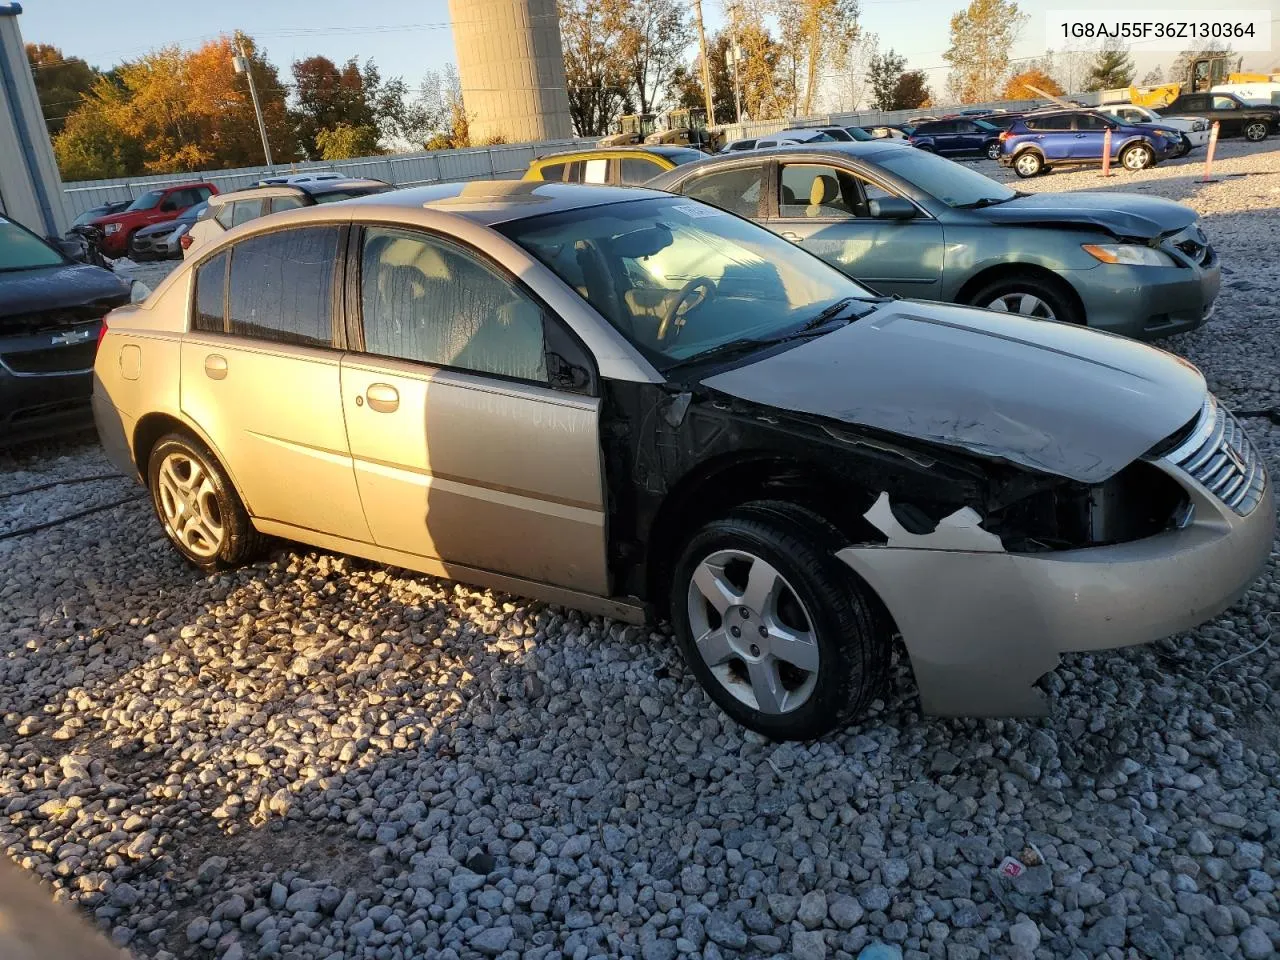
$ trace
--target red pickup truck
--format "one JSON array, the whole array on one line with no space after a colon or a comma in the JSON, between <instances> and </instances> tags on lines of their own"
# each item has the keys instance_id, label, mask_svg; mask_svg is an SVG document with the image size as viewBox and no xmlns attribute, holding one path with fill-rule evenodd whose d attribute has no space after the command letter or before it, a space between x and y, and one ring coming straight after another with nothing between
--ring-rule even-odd
<instances>
[{"instance_id":1,"label":"red pickup truck","mask_svg":"<svg viewBox=\"0 0 1280 960\"><path fill-rule=\"evenodd\" d=\"M140 228L175 219L181 212L219 192L212 183L189 183L152 190L138 197L123 211L93 220L92 225L101 228L103 235L101 250L106 257L117 258L127 253L132 235Z\"/></svg>"}]
</instances>

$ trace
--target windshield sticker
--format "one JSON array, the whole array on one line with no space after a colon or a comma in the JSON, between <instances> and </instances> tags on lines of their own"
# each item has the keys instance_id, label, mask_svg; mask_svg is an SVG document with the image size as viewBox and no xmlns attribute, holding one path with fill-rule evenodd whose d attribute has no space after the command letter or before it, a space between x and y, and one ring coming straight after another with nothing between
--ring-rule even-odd
<instances>
[{"instance_id":1,"label":"windshield sticker","mask_svg":"<svg viewBox=\"0 0 1280 960\"><path fill-rule=\"evenodd\" d=\"M699 204L678 204L671 208L680 212L693 219L725 215L723 210L712 207Z\"/></svg>"}]
</instances>

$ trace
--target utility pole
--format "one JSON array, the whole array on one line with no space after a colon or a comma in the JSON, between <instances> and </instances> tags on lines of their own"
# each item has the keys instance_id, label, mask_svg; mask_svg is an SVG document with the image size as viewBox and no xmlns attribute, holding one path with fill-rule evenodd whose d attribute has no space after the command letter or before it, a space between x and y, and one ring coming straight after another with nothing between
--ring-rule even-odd
<instances>
[{"instance_id":1,"label":"utility pole","mask_svg":"<svg viewBox=\"0 0 1280 960\"><path fill-rule=\"evenodd\" d=\"M735 122L740 125L742 121L741 112L740 81L740 69L741 49L738 42L737 19L738 8L736 2L730 4L729 8L731 35L730 40L733 72L732 76L735 108Z\"/></svg>"},{"instance_id":2,"label":"utility pole","mask_svg":"<svg viewBox=\"0 0 1280 960\"><path fill-rule=\"evenodd\" d=\"M713 103L708 56L706 40L703 21L701 0L694 0L694 8L702 65L701 69L708 125L713 127L716 121Z\"/></svg>"},{"instance_id":3,"label":"utility pole","mask_svg":"<svg viewBox=\"0 0 1280 960\"><path fill-rule=\"evenodd\" d=\"M237 54L233 59L233 64L235 71L246 75L260 135L264 151L266 164L269 170L273 171L273 161L264 119L251 68L251 61L246 53L242 38L236 37Z\"/></svg>"}]
</instances>

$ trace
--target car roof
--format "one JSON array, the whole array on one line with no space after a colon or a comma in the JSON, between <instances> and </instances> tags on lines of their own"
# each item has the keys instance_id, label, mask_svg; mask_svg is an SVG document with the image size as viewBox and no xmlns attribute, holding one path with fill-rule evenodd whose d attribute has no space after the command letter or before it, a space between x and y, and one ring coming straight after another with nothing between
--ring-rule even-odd
<instances>
[{"instance_id":1,"label":"car roof","mask_svg":"<svg viewBox=\"0 0 1280 960\"><path fill-rule=\"evenodd\" d=\"M496 180L441 183L354 198L344 203L347 208L360 207L365 214L384 212L393 217L395 209L423 208L486 226L571 210L584 209L620 202L670 196L660 192L643 188L517 180Z\"/></svg>"},{"instance_id":2,"label":"car roof","mask_svg":"<svg viewBox=\"0 0 1280 960\"><path fill-rule=\"evenodd\" d=\"M541 154L535 157L536 162L565 159L576 157L590 157L601 154L608 155L634 153L655 155L670 158L674 158L690 151L699 152L696 148L682 145L642 144L595 147Z\"/></svg>"},{"instance_id":3,"label":"car roof","mask_svg":"<svg viewBox=\"0 0 1280 960\"><path fill-rule=\"evenodd\" d=\"M331 179L302 183L276 183L256 185L212 196L205 201L215 206L219 206L245 199L308 195L315 195L363 187L371 188L389 186L386 182L372 179Z\"/></svg>"},{"instance_id":4,"label":"car roof","mask_svg":"<svg viewBox=\"0 0 1280 960\"><path fill-rule=\"evenodd\" d=\"M683 166L660 175L654 182L665 182L665 178L676 177L682 180L692 172L713 166L755 162L772 157L797 156L838 159L842 157L850 157L874 161L878 156L897 156L901 150L912 150L901 141L885 139L873 139L866 141L836 141L807 144L792 144L747 151L709 155L707 159Z\"/></svg>"}]
</instances>

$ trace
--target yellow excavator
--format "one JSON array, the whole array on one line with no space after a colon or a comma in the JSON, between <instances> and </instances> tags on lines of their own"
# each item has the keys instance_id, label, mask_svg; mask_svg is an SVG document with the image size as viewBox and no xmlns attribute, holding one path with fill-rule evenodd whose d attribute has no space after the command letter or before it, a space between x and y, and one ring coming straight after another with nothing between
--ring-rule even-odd
<instances>
[{"instance_id":1,"label":"yellow excavator","mask_svg":"<svg viewBox=\"0 0 1280 960\"><path fill-rule=\"evenodd\" d=\"M1280 73L1265 74L1261 73L1238 72L1242 57L1227 55L1200 57L1191 62L1186 80L1145 88L1130 86L1129 91L1130 100L1133 104L1154 109L1169 105L1183 93L1207 92L1218 86L1253 84L1271 84L1280 83Z\"/></svg>"},{"instance_id":2,"label":"yellow excavator","mask_svg":"<svg viewBox=\"0 0 1280 960\"><path fill-rule=\"evenodd\" d=\"M679 108L664 112L660 118L661 129L648 135L644 142L648 144L670 144L685 145L714 151L720 144L721 134L708 129L706 109L700 108Z\"/></svg>"},{"instance_id":3,"label":"yellow excavator","mask_svg":"<svg viewBox=\"0 0 1280 960\"><path fill-rule=\"evenodd\" d=\"M642 143L655 129L655 115L651 113L646 113L635 115L625 115L620 118L619 132L604 138L600 140L598 145L603 147L618 146L630 146Z\"/></svg>"}]
</instances>

